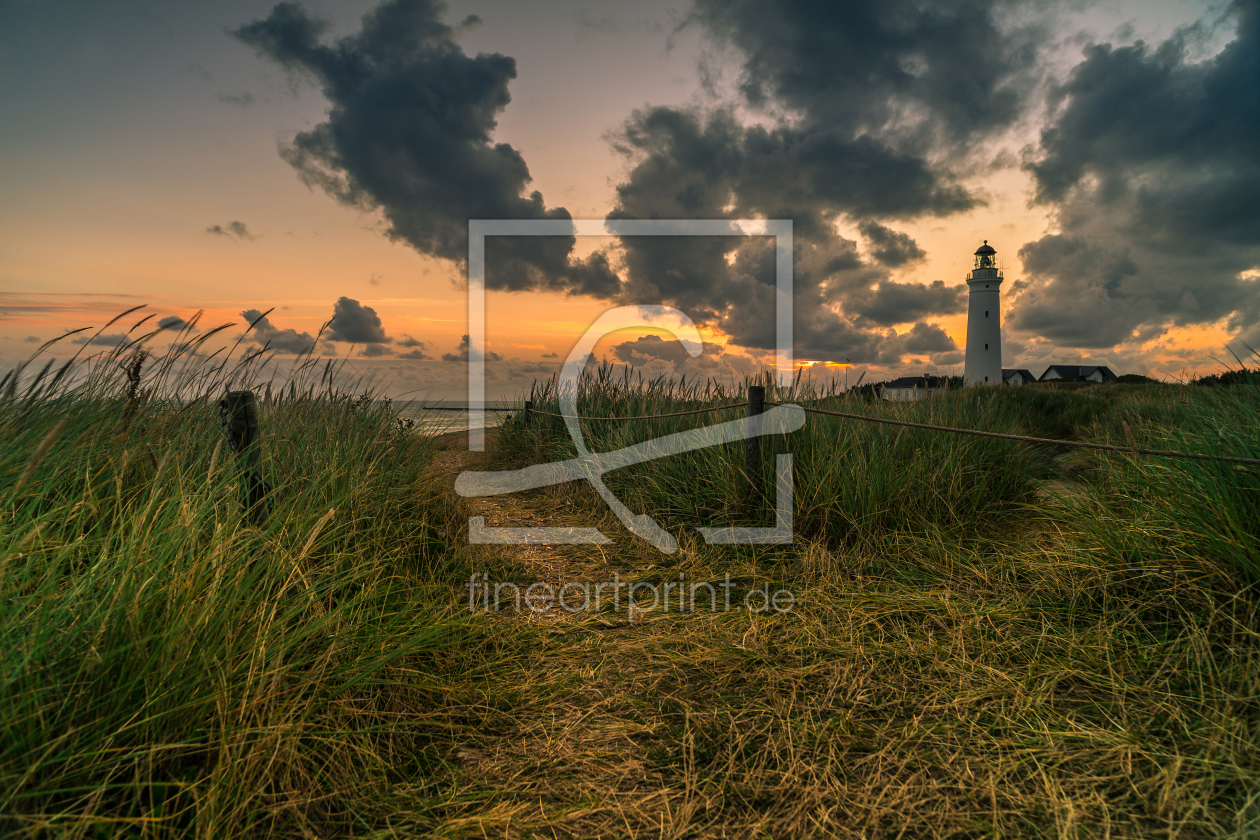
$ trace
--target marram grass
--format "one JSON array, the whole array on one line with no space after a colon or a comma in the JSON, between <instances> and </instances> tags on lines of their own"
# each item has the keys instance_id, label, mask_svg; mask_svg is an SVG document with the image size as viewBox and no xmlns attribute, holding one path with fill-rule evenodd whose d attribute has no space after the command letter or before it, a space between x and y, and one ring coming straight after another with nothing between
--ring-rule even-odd
<instances>
[{"instance_id":1,"label":"marram grass","mask_svg":"<svg viewBox=\"0 0 1260 840\"><path fill-rule=\"evenodd\" d=\"M132 379L133 345L78 369L30 366L0 384L0 640L0 835L23 837L437 837L1252 838L1260 835L1260 649L1257 472L1248 468L960 437L811 416L802 432L765 442L764 488L778 452L794 453L797 542L790 546L707 547L692 529L705 524L770 524L766 505L747 489L742 446L705 450L608 474L608 484L636 513L649 512L679 538L679 552L666 557L627 533L581 482L523 494L501 509L537 524L600 526L613 546L469 549L465 524L470 513L432 462L435 442L400 428L384 403L335 386L336 370L307 359L283 388L265 372L266 355L234 361L179 352L146 360ZM766 397L901 419L1048 437L1260 458L1260 398L1251 384L1215 389L1152 384L955 391L916 405L867 402L800 383ZM522 583L553 572L575 580L716 580L729 572L745 588L767 580L793 591L796 607L786 614L711 613L585 614L541 621L510 613L469 615L464 585L472 571ZM583 385L578 410L588 416L655 414L744 400L744 386L633 380L601 368ZM240 506L242 476L219 428L215 402L226 386L261 393L262 453L273 506L266 527L251 527ZM527 428L513 419L492 437L484 466L519 466L574 454L561 420L540 417ZM742 409L699 417L582 425L595 452L743 415ZM539 409L559 411L553 386L533 393Z\"/></svg>"},{"instance_id":2,"label":"marram grass","mask_svg":"<svg viewBox=\"0 0 1260 840\"><path fill-rule=\"evenodd\" d=\"M452 602L449 590L467 576L452 538L461 522L455 501L427 470L433 442L400 428L384 403L340 393L312 365L287 389L259 402L262 453L272 506L266 528L251 527L241 508L242 473L222 431L215 401L227 385L271 392L257 361L222 366L218 358L151 359L137 388L117 363L138 359L137 346L99 356L78 379L43 388L48 376L13 376L0 412L0 647L0 835L8 837L246 837L351 834L401 811L420 815L450 795L431 781L443 758L431 746L462 729L461 713L448 711L498 659L484 636ZM402 781L411 791L402 803L393 792Z\"/></svg>"}]
</instances>

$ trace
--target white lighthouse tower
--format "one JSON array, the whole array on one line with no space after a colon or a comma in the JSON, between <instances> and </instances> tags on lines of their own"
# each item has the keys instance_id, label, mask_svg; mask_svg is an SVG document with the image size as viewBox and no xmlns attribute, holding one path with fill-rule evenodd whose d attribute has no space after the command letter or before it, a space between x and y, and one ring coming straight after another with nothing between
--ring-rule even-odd
<instances>
[{"instance_id":1,"label":"white lighthouse tower","mask_svg":"<svg viewBox=\"0 0 1260 840\"><path fill-rule=\"evenodd\" d=\"M966 385L1002 384L1002 364L1000 326L999 292L1003 277L995 259L996 250L985 242L976 252L974 268L966 281L970 289L964 378Z\"/></svg>"}]
</instances>

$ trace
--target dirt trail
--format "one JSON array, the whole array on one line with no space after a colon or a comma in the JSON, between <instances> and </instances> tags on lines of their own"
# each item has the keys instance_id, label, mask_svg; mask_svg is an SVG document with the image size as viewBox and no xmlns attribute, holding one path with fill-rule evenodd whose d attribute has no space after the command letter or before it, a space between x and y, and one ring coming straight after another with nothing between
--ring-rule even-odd
<instances>
[{"instance_id":1,"label":"dirt trail","mask_svg":"<svg viewBox=\"0 0 1260 840\"><path fill-rule=\"evenodd\" d=\"M458 816L446 828L459 837L475 826L474 836L536 837L661 836L660 813L692 812L698 806L675 780L667 779L648 757L650 748L661 749L665 724L658 710L633 698L652 696L668 667L645 653L674 622L642 613L614 615L583 609L579 594L566 610L557 600L534 598L513 608L510 599L491 618L528 635L521 669L500 675L505 687L521 694L510 710L490 714L476 734L452 746L450 756L470 790L495 789L495 805ZM613 546L474 545L474 568L512 569L517 579L547 583L557 592L564 583L609 580L611 558L628 578L641 563L613 520L591 523L589 502L579 511L573 486L469 500L469 514L484 516L488 526L595 525L617 541ZM462 470L487 468L487 454L468 452L466 432L444 435L432 468L453 482Z\"/></svg>"},{"instance_id":2,"label":"dirt trail","mask_svg":"<svg viewBox=\"0 0 1260 840\"><path fill-rule=\"evenodd\" d=\"M477 563L476 567L491 567L501 565L505 559L522 568L531 581L548 584L557 593L565 583L599 579L607 576L607 565L591 559L590 554L601 554L598 546L584 546L581 553L550 545L496 545L473 547L474 557L485 558L486 563ZM485 517L486 525L492 527L537 527L560 524L556 512L566 506L555 502L564 492L550 493L544 490L490 497L469 499L470 515ZM453 432L439 436L438 441L442 449L434 459L432 470L447 477L452 484L461 471L472 469L486 469L487 454L468 451L467 432ZM508 607L503 613L523 618L550 621L574 620L584 614L572 609L565 609L557 599L544 597L531 597L529 606L522 603L515 609ZM570 607L578 607L582 601L569 598ZM487 430L488 446L494 430Z\"/></svg>"}]
</instances>

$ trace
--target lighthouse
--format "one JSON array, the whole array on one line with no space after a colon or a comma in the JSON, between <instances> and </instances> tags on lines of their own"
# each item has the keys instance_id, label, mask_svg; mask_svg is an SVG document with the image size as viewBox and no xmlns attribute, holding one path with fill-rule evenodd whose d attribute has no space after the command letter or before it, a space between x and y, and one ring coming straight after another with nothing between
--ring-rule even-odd
<instances>
[{"instance_id":1,"label":"lighthouse","mask_svg":"<svg viewBox=\"0 0 1260 840\"><path fill-rule=\"evenodd\" d=\"M975 253L974 267L966 281L970 288L964 378L966 385L1002 385L1002 364L1000 326L999 292L1003 277L995 259L996 250L985 242Z\"/></svg>"}]
</instances>

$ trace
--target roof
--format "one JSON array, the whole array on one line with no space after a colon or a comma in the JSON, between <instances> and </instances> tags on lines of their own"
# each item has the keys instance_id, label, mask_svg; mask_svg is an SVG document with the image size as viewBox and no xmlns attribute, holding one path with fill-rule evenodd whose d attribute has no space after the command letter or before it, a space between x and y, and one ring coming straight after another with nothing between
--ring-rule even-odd
<instances>
[{"instance_id":1,"label":"roof","mask_svg":"<svg viewBox=\"0 0 1260 840\"><path fill-rule=\"evenodd\" d=\"M933 376L925 377L921 375L919 376L909 376L882 383L882 387L889 388L900 388L927 387L936 388L945 387L947 381L945 377Z\"/></svg>"},{"instance_id":2,"label":"roof","mask_svg":"<svg viewBox=\"0 0 1260 840\"><path fill-rule=\"evenodd\" d=\"M975 255L992 255L996 253L995 249L987 244L987 240L984 240L984 244L975 252Z\"/></svg>"},{"instance_id":3,"label":"roof","mask_svg":"<svg viewBox=\"0 0 1260 840\"><path fill-rule=\"evenodd\" d=\"M1050 372L1054 371L1059 379L1069 381L1085 381L1096 371L1101 372L1101 381L1106 382L1116 381L1116 376L1107 366L1050 365L1041 376L1039 380L1045 380Z\"/></svg>"},{"instance_id":4,"label":"roof","mask_svg":"<svg viewBox=\"0 0 1260 840\"><path fill-rule=\"evenodd\" d=\"M1004 381L1015 374L1020 374L1027 381L1036 381L1037 377L1033 376L1027 369L1002 369L1002 378Z\"/></svg>"}]
</instances>

